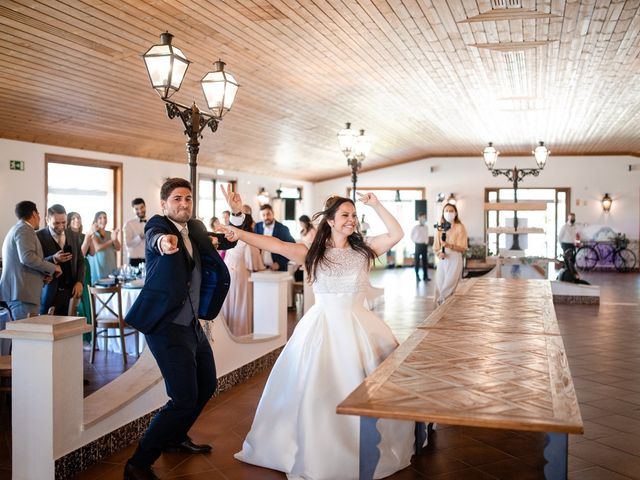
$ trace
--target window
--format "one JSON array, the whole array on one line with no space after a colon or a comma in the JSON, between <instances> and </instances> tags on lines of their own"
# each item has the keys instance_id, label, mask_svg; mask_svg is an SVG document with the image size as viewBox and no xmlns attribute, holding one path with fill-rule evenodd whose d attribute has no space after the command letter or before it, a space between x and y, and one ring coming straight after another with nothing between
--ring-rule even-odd
<instances>
[{"instance_id":1,"label":"window","mask_svg":"<svg viewBox=\"0 0 640 480\"><path fill-rule=\"evenodd\" d=\"M358 188L357 193L373 192L384 206L399 222L406 234L403 238L394 248L396 259L396 265L404 265L404 259L412 258L415 249L415 245L408 234L416 223L416 200L421 200L425 198L425 189L420 187L410 188ZM381 234L387 231L382 221L370 208L357 201L356 206L359 219L369 224L368 236L373 236ZM347 195L351 196L350 188Z\"/></svg>"},{"instance_id":2,"label":"window","mask_svg":"<svg viewBox=\"0 0 640 480\"><path fill-rule=\"evenodd\" d=\"M299 238L300 232L300 228L297 220L299 216L297 213L299 203L302 198L302 187L284 186L280 186L276 191L278 199L282 201L281 205L282 209L281 214L283 224L287 227L294 238Z\"/></svg>"},{"instance_id":3,"label":"window","mask_svg":"<svg viewBox=\"0 0 640 480\"><path fill-rule=\"evenodd\" d=\"M235 190L235 181L222 180L211 177L199 176L198 191L197 214L210 231L210 219L215 216L222 221L222 212L228 209L228 205L222 192L221 185L226 189L230 187Z\"/></svg>"},{"instance_id":4,"label":"window","mask_svg":"<svg viewBox=\"0 0 640 480\"><path fill-rule=\"evenodd\" d=\"M518 188L518 202L525 201L532 201L543 202L547 204L546 210L528 211L518 211L517 214L519 227L536 228L542 228L544 233L536 233L519 236L520 247L524 250L526 256L536 256L550 258L556 258L559 252L559 247L557 243L557 235L561 226L565 223L568 213L570 194L570 188ZM496 227L508 227L513 226L514 212L507 210L502 211L488 210L485 217L485 229ZM511 247L512 235L490 233L486 235L488 252L491 255L495 255L501 250ZM509 188L501 189L490 188L485 190L485 199L489 202L514 202L514 190Z\"/></svg>"},{"instance_id":5,"label":"window","mask_svg":"<svg viewBox=\"0 0 640 480\"><path fill-rule=\"evenodd\" d=\"M57 203L63 205L68 212L75 211L81 215L84 230L90 226L97 211L106 211L108 220L108 229L112 231L115 226L121 227L122 223L122 164L53 155L46 155L45 159L46 169L46 197L47 207Z\"/></svg>"}]
</instances>

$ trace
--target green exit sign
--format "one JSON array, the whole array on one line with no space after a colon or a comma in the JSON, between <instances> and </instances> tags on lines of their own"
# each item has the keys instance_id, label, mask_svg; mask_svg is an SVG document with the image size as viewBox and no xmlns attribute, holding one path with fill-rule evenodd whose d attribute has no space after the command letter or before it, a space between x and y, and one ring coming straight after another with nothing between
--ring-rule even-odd
<instances>
[{"instance_id":1,"label":"green exit sign","mask_svg":"<svg viewBox=\"0 0 640 480\"><path fill-rule=\"evenodd\" d=\"M10 170L15 170L24 171L25 169L25 165L24 161L16 160L10 160Z\"/></svg>"}]
</instances>

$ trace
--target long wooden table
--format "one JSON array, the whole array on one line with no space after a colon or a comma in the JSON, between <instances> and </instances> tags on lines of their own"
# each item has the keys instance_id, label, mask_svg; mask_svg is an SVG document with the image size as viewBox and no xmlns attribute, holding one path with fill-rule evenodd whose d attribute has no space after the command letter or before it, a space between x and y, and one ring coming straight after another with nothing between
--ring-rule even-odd
<instances>
[{"instance_id":1,"label":"long wooden table","mask_svg":"<svg viewBox=\"0 0 640 480\"><path fill-rule=\"evenodd\" d=\"M552 302L551 288L548 281L477 278L469 282L425 320L422 325L352 393L337 408L337 413L361 416L360 449L360 479L372 479L379 457L378 445L380 438L375 425L379 418L410 420L418 422L416 445L422 445L426 434L425 422L455 425L546 432L544 455L548 462L545 468L545 477L549 479L567 478L568 433L583 433L583 424Z\"/></svg>"}]
</instances>

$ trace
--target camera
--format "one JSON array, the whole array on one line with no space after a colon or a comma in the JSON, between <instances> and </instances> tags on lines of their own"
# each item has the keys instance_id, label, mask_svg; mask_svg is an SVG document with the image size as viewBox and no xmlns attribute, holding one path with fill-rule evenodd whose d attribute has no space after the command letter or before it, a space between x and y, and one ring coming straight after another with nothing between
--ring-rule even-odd
<instances>
[{"instance_id":1,"label":"camera","mask_svg":"<svg viewBox=\"0 0 640 480\"><path fill-rule=\"evenodd\" d=\"M445 220L440 224L437 223L433 225L435 229L441 232L441 240L443 244L442 249L441 248L442 253L445 253L445 249L444 244L446 240L446 233L450 228L451 230L451 223Z\"/></svg>"},{"instance_id":2,"label":"camera","mask_svg":"<svg viewBox=\"0 0 640 480\"><path fill-rule=\"evenodd\" d=\"M439 231L445 232L451 229L451 223L445 220L442 224L437 224L439 223L434 224L434 228L435 228Z\"/></svg>"}]
</instances>

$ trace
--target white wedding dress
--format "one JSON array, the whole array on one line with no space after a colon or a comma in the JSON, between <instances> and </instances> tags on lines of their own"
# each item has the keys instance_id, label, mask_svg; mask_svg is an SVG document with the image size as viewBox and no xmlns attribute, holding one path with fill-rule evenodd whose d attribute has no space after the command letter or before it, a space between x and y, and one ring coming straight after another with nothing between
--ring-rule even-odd
<instances>
[{"instance_id":1,"label":"white wedding dress","mask_svg":"<svg viewBox=\"0 0 640 480\"><path fill-rule=\"evenodd\" d=\"M241 461L287 473L289 479L336 480L357 479L359 470L359 417L336 414L336 407L399 345L391 331L383 321L365 308L365 294L368 287L368 261L360 254L348 248L327 250L327 263L318 267L317 278L313 285L316 303L300 321L273 368L261 397L251 429L244 442L242 451L234 456ZM384 478L409 465L414 443L414 422L381 420L377 424L382 437L379 447L381 455L374 478Z\"/></svg>"}]
</instances>

